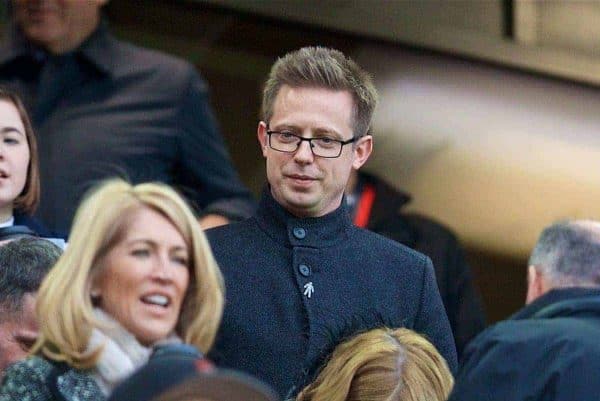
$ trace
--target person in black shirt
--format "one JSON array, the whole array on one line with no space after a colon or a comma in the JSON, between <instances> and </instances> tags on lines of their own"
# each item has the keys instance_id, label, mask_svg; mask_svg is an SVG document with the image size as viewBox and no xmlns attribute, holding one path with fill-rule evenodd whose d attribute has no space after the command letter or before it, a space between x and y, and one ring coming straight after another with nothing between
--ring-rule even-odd
<instances>
[{"instance_id":1,"label":"person in black shirt","mask_svg":"<svg viewBox=\"0 0 600 401\"><path fill-rule=\"evenodd\" d=\"M39 143L42 191L38 216L52 231L67 233L75 209L84 192L97 181L116 175L136 183L147 181L161 181L175 186L203 213L205 226L224 223L229 219L241 219L251 214L255 204L250 193L241 182L233 167L209 105L206 85L192 65L179 59L118 41L109 32L101 17L102 0L65 2L55 1L17 0L10 3L12 19L7 42L0 50L0 82L20 94L31 115Z\"/></svg>"}]
</instances>

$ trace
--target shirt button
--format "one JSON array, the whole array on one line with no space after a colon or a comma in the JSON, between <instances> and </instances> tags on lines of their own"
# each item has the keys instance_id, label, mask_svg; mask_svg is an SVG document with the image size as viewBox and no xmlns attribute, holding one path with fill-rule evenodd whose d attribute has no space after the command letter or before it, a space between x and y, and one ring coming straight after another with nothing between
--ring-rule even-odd
<instances>
[{"instance_id":1,"label":"shirt button","mask_svg":"<svg viewBox=\"0 0 600 401\"><path fill-rule=\"evenodd\" d=\"M306 236L306 232L303 228L297 227L293 229L293 235L298 239L304 239Z\"/></svg>"},{"instance_id":2,"label":"shirt button","mask_svg":"<svg viewBox=\"0 0 600 401\"><path fill-rule=\"evenodd\" d=\"M310 267L304 264L300 264L298 268L299 268L300 275L301 273L304 277L308 277L311 273Z\"/></svg>"}]
</instances>

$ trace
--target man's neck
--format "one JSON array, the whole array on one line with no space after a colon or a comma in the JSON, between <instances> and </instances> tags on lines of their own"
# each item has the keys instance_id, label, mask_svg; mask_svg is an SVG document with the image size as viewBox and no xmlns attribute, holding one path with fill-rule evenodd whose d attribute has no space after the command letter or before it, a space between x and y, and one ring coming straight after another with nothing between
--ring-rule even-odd
<instances>
[{"instance_id":1,"label":"man's neck","mask_svg":"<svg viewBox=\"0 0 600 401\"><path fill-rule=\"evenodd\" d=\"M72 33L62 40L50 43L41 44L49 53L56 55L66 54L80 47L93 33L98 27L100 23L100 14L94 20L82 22L83 25L78 28L73 30Z\"/></svg>"}]
</instances>

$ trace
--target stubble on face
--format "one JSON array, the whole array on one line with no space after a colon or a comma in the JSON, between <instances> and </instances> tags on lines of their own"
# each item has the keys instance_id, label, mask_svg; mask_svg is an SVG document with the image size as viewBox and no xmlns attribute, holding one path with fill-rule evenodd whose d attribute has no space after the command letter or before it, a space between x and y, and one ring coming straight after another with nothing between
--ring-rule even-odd
<instances>
[{"instance_id":1,"label":"stubble on face","mask_svg":"<svg viewBox=\"0 0 600 401\"><path fill-rule=\"evenodd\" d=\"M273 197L284 207L293 214L299 217L320 217L333 211L340 205L346 184L354 163L354 153L352 145L345 145L339 158L324 158L313 155L307 143L303 142L295 153L279 152L270 148L267 143L266 124L260 123L258 136L263 148L263 154L267 162L267 175ZM351 125L354 107L354 101L349 91L338 91L320 88L302 87L296 88L284 85L279 91L275 100L269 128L273 130L289 130L295 134L304 137L328 136L340 140L352 139L352 129Z\"/></svg>"}]
</instances>

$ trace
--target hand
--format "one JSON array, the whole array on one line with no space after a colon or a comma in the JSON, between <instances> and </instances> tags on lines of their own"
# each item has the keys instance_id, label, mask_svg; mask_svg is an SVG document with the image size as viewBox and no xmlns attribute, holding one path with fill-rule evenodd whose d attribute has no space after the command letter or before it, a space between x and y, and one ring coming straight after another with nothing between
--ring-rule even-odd
<instances>
[{"instance_id":1,"label":"hand","mask_svg":"<svg viewBox=\"0 0 600 401\"><path fill-rule=\"evenodd\" d=\"M211 228L220 226L228 224L229 220L225 217L217 214L209 214L204 216L199 219L200 226L205 230Z\"/></svg>"}]
</instances>

